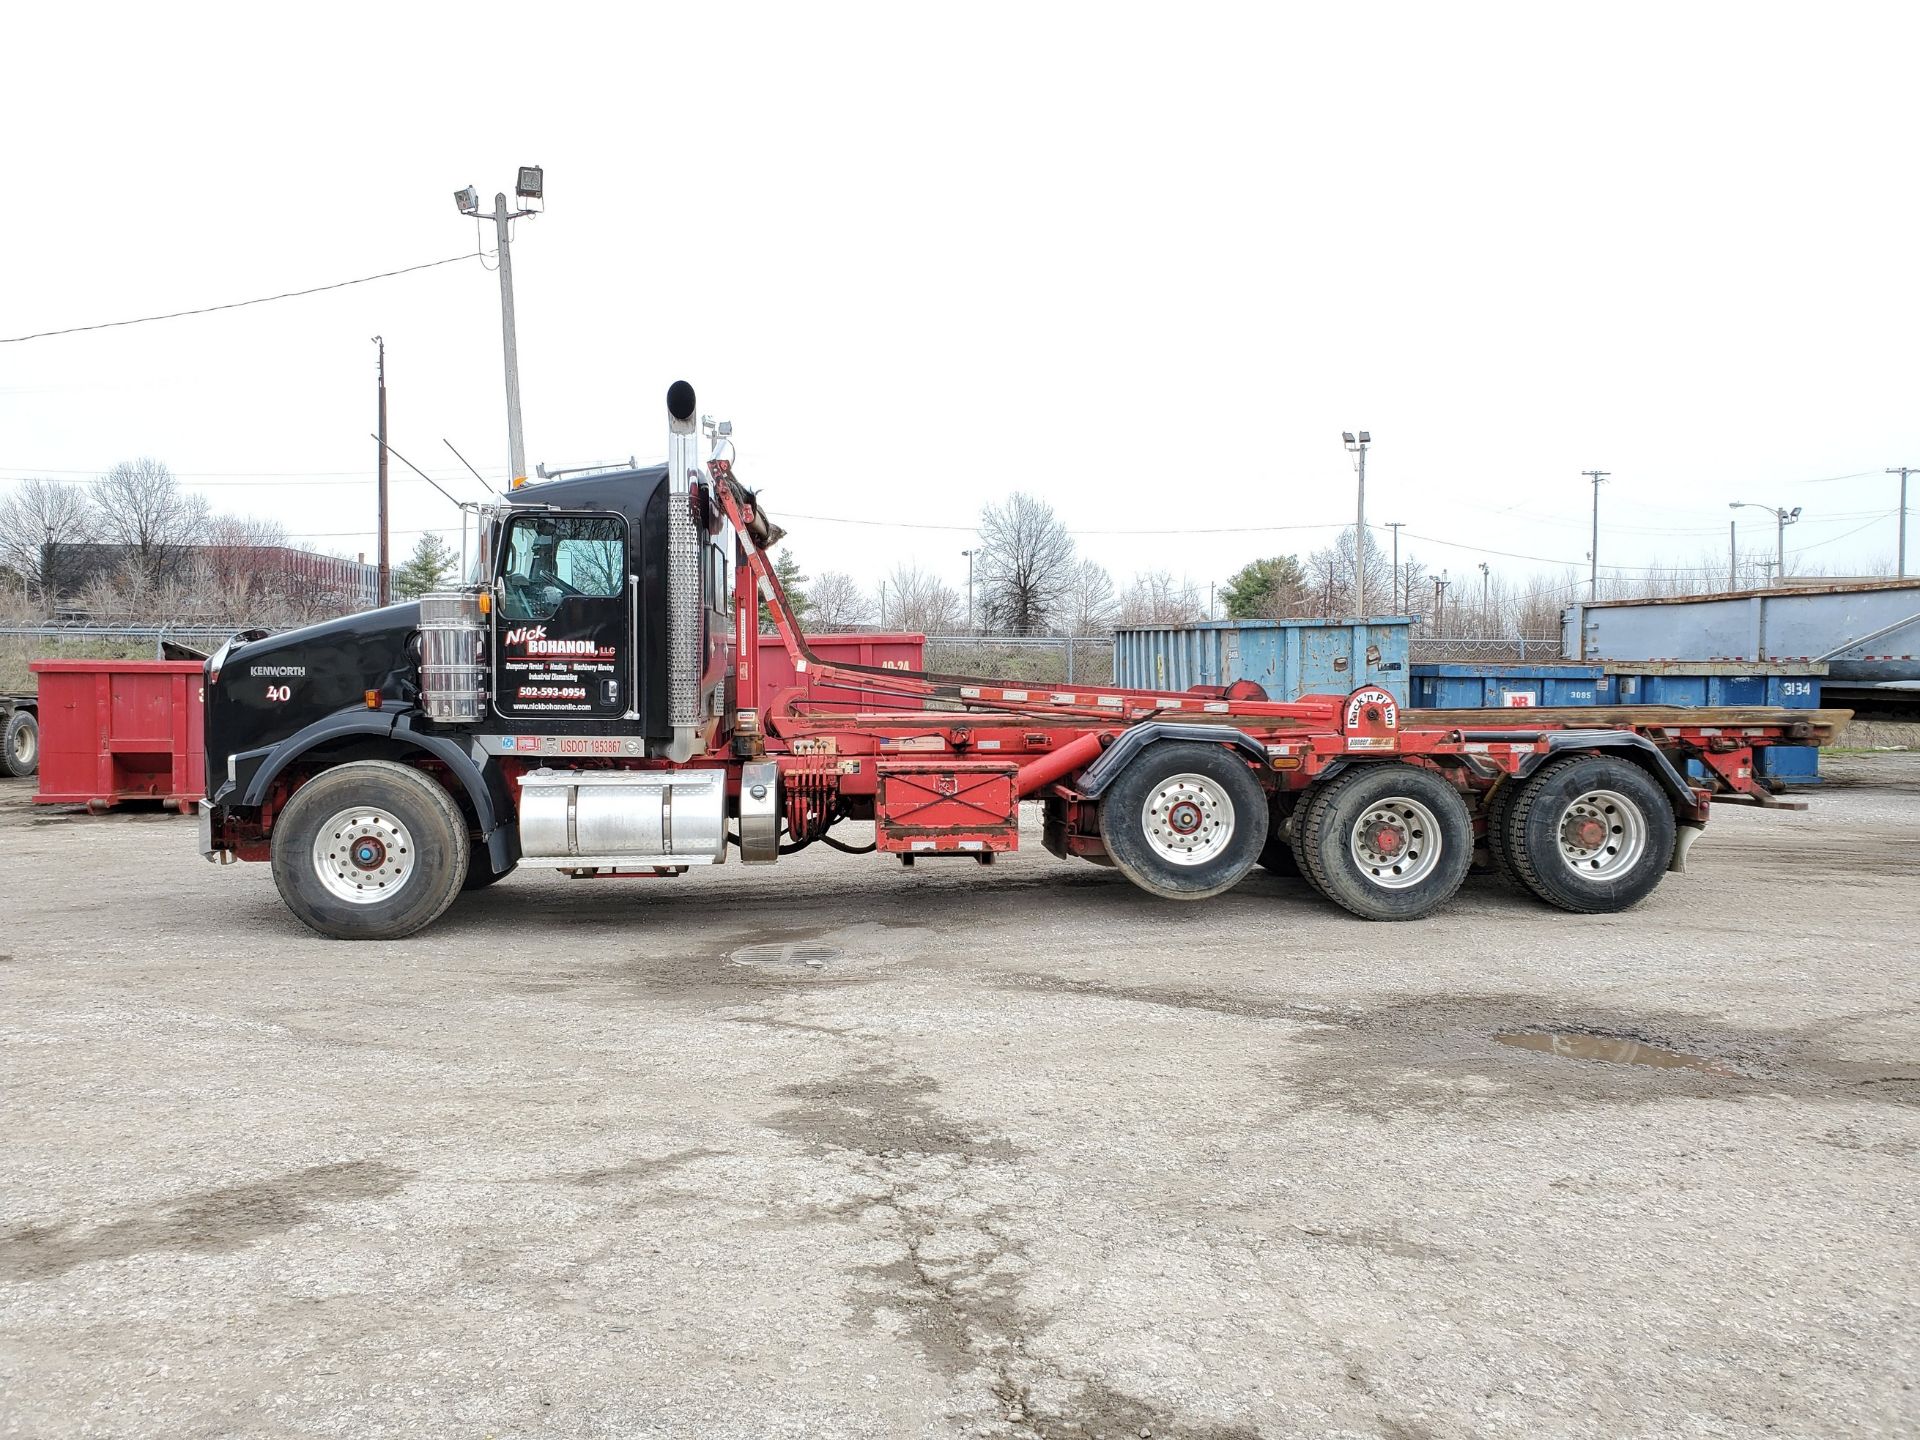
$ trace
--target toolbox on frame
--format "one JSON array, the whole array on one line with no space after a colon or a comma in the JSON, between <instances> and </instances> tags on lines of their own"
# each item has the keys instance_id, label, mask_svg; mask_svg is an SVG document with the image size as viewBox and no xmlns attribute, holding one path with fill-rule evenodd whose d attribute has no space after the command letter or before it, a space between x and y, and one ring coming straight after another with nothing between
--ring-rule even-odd
<instances>
[{"instance_id":1,"label":"toolbox on frame","mask_svg":"<svg viewBox=\"0 0 1920 1440\"><path fill-rule=\"evenodd\" d=\"M1007 762L883 759L876 766L875 839L879 851L906 854L989 854L1017 849L1019 820L1018 766Z\"/></svg>"}]
</instances>

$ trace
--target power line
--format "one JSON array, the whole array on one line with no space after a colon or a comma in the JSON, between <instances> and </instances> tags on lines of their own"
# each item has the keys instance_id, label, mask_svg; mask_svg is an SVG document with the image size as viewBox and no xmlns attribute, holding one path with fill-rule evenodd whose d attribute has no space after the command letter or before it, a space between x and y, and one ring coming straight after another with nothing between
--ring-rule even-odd
<instances>
[{"instance_id":1,"label":"power line","mask_svg":"<svg viewBox=\"0 0 1920 1440\"><path fill-rule=\"evenodd\" d=\"M349 280L240 301L124 320L69 327L17 336L0 338L0 343L9 344L56 336L115 328L223 311L315 294L474 259L478 252L469 253Z\"/></svg>"},{"instance_id":2,"label":"power line","mask_svg":"<svg viewBox=\"0 0 1920 1440\"><path fill-rule=\"evenodd\" d=\"M1188 528L1153 527L1140 529L1088 529L1068 527L1068 533L1077 536L1135 536L1237 534L1313 530L1343 530L1351 528L1342 522L1306 524ZM944 531L973 534L978 532L980 526L921 522L902 522L806 514L781 509L780 518L815 522L884 528Z\"/></svg>"},{"instance_id":3,"label":"power line","mask_svg":"<svg viewBox=\"0 0 1920 1440\"><path fill-rule=\"evenodd\" d=\"M1789 554L1802 554L1809 550L1837 542L1861 533L1897 513L1894 509L1877 514L1865 524L1847 532L1788 551Z\"/></svg>"}]
</instances>

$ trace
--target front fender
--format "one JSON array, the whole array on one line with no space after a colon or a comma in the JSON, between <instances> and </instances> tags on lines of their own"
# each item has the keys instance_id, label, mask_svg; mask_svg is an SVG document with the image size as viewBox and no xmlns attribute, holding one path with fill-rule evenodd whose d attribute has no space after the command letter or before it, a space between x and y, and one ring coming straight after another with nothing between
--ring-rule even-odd
<instances>
[{"instance_id":1,"label":"front fender","mask_svg":"<svg viewBox=\"0 0 1920 1440\"><path fill-rule=\"evenodd\" d=\"M513 800L503 774L477 746L471 749L453 737L416 729L410 712L343 711L326 716L272 746L232 757L233 779L214 797L216 805L226 808L257 808L263 804L274 781L293 763L320 746L356 736L395 741L434 756L456 777L471 804L496 873L511 867L520 858Z\"/></svg>"}]
</instances>

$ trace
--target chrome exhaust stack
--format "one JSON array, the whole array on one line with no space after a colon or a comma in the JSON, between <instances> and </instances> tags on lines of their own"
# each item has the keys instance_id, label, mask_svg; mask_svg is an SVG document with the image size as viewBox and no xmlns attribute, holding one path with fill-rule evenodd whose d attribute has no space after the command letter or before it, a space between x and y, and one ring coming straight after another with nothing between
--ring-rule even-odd
<instances>
[{"instance_id":1,"label":"chrome exhaust stack","mask_svg":"<svg viewBox=\"0 0 1920 1440\"><path fill-rule=\"evenodd\" d=\"M668 717L673 736L667 757L681 763L702 750L702 683L704 663L701 642L702 599L701 542L692 511L692 489L701 469L695 415L696 398L692 385L678 380L668 390L669 434L667 460L668 508Z\"/></svg>"}]
</instances>

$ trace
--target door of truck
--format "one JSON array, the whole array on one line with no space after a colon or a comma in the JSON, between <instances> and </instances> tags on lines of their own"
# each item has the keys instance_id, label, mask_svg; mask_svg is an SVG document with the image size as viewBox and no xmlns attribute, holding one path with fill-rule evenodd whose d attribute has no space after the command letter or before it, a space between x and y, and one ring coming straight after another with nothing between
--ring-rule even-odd
<instances>
[{"instance_id":1,"label":"door of truck","mask_svg":"<svg viewBox=\"0 0 1920 1440\"><path fill-rule=\"evenodd\" d=\"M547 512L513 516L501 542L493 626L493 704L497 714L510 719L607 719L620 717L632 708L633 623L626 522L620 516L601 512L577 514Z\"/></svg>"}]
</instances>

